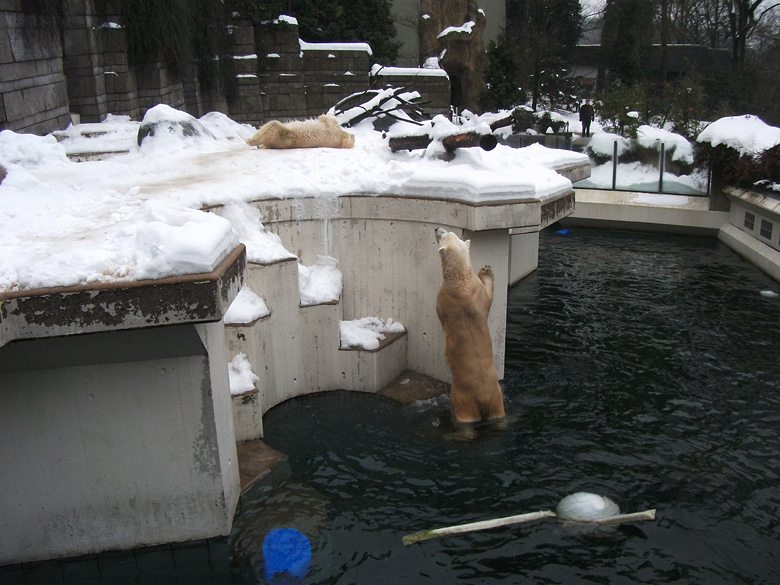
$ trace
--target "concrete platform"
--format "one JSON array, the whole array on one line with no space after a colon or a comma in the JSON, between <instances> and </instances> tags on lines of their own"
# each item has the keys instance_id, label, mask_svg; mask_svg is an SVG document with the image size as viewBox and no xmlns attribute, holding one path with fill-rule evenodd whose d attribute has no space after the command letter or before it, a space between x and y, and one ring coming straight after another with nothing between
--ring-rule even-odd
<instances>
[{"instance_id":1,"label":"concrete platform","mask_svg":"<svg viewBox=\"0 0 780 585\"><path fill-rule=\"evenodd\" d=\"M389 384L379 392L380 395L394 400L402 404L409 404L413 402L437 397L449 391L449 384L410 370L406 370Z\"/></svg>"},{"instance_id":2,"label":"concrete platform","mask_svg":"<svg viewBox=\"0 0 780 585\"><path fill-rule=\"evenodd\" d=\"M620 229L716 236L720 228L728 222L728 213L709 209L710 199L706 197L589 189L576 189L576 205L573 213L561 219L562 225L577 225L613 229Z\"/></svg>"},{"instance_id":3,"label":"concrete platform","mask_svg":"<svg viewBox=\"0 0 780 585\"><path fill-rule=\"evenodd\" d=\"M236 446L239 469L240 485L241 494L260 483L267 483L269 487L275 488L289 476L289 467L286 455L265 444L261 439L238 442Z\"/></svg>"}]
</instances>

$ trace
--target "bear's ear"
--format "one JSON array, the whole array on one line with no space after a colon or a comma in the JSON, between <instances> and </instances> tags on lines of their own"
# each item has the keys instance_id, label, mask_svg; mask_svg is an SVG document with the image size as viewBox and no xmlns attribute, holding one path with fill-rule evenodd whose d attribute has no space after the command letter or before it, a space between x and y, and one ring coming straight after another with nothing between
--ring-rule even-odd
<instances>
[{"instance_id":1,"label":"bear's ear","mask_svg":"<svg viewBox=\"0 0 780 585\"><path fill-rule=\"evenodd\" d=\"M465 243L468 250L470 250L470 239L463 242Z\"/></svg>"},{"instance_id":2,"label":"bear's ear","mask_svg":"<svg viewBox=\"0 0 780 585\"><path fill-rule=\"evenodd\" d=\"M445 247L440 247L438 251L441 257L442 255L442 257L446 256L447 252L447 248Z\"/></svg>"}]
</instances>

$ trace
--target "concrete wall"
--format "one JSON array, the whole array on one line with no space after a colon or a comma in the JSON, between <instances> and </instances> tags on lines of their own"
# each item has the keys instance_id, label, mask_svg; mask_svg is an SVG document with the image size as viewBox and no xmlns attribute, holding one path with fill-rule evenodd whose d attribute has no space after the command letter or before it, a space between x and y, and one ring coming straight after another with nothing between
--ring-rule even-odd
<instances>
[{"instance_id":1,"label":"concrete wall","mask_svg":"<svg viewBox=\"0 0 780 585\"><path fill-rule=\"evenodd\" d=\"M0 513L0 565L228 535L239 494L239 478L222 317L244 281L244 249L240 245L213 272L155 280L8 292L0 294L0 451L2 455Z\"/></svg>"},{"instance_id":2,"label":"concrete wall","mask_svg":"<svg viewBox=\"0 0 780 585\"><path fill-rule=\"evenodd\" d=\"M664 196L631 192L581 189L576 190L576 206L574 212L561 222L570 225L587 225L597 227L621 228L706 235L717 235L718 231L728 220L728 213L709 210L709 198L699 197L672 196L680 201L680 204L664 203ZM659 200L657 204L649 203L655 197ZM642 202L642 196L647 198L647 202Z\"/></svg>"},{"instance_id":3,"label":"concrete wall","mask_svg":"<svg viewBox=\"0 0 780 585\"><path fill-rule=\"evenodd\" d=\"M721 229L718 238L776 280L780 281L780 200L752 191L732 187L724 190L730 204L729 223Z\"/></svg>"},{"instance_id":4,"label":"concrete wall","mask_svg":"<svg viewBox=\"0 0 780 585\"><path fill-rule=\"evenodd\" d=\"M4 455L0 475L4 496L0 505L0 564L203 538L229 532L238 495L237 468L226 369L213 370L208 351L224 353L224 335L220 324L208 326L180 326L12 342L0 349L0 408L6 415L0 429ZM201 340L209 337L209 349Z\"/></svg>"},{"instance_id":5,"label":"concrete wall","mask_svg":"<svg viewBox=\"0 0 780 585\"><path fill-rule=\"evenodd\" d=\"M560 221L566 225L579 225L608 228L715 236L739 254L776 280L780 281L780 202L775 198L755 192L727 186L717 198L724 200L729 211L712 211L710 198L677 196L600 190L577 190L575 212ZM651 203L654 197L658 203Z\"/></svg>"},{"instance_id":6,"label":"concrete wall","mask_svg":"<svg viewBox=\"0 0 780 585\"><path fill-rule=\"evenodd\" d=\"M444 335L434 308L441 279L441 269L434 229L441 226L471 240L472 263L476 269L486 264L493 266L495 281L494 299L489 319L498 378L503 378L508 286L517 272L526 274L537 267L538 230L572 211L570 193L544 204L536 200L496 202L486 205L437 199L385 196L347 196L330 199L312 198L256 201L265 229L278 234L287 249L297 255L303 265L315 264L318 254L337 258L344 282L339 302L311 307L300 307L298 289L298 261L294 259L266 265L248 264L246 285L265 300L271 315L248 327L228 328L228 360L240 351L246 353L258 380L262 413L283 401L310 392L337 389L377 392L406 368L447 382L452 378L444 354ZM376 352L339 350L339 321L367 317L391 318L405 325L406 334ZM261 422L253 432L262 435Z\"/></svg>"}]
</instances>

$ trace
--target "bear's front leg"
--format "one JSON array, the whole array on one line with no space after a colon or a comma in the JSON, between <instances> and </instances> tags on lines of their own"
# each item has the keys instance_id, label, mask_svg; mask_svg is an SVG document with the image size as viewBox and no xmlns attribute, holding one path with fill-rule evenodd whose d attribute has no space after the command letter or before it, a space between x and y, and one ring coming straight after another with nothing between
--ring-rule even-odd
<instances>
[{"instance_id":1,"label":"bear's front leg","mask_svg":"<svg viewBox=\"0 0 780 585\"><path fill-rule=\"evenodd\" d=\"M492 267L489 265L485 265L479 270L478 277L485 287L489 298L491 302L493 298L494 280Z\"/></svg>"}]
</instances>

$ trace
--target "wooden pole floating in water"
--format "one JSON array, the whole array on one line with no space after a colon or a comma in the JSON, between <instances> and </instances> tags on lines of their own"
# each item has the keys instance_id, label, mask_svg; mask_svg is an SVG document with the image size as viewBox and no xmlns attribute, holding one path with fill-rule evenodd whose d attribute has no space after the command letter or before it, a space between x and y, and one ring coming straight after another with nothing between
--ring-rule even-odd
<instances>
[{"instance_id":1,"label":"wooden pole floating in water","mask_svg":"<svg viewBox=\"0 0 780 585\"><path fill-rule=\"evenodd\" d=\"M477 531L547 518L558 518L566 524L580 524L611 525L630 522L649 520L655 520L656 509L651 509L646 511L624 514L619 514L601 518L584 520L580 519L569 519L560 517L553 511L541 511L482 521L422 531L407 535L402 538L403 544L407 545L441 536Z\"/></svg>"},{"instance_id":2,"label":"wooden pole floating in water","mask_svg":"<svg viewBox=\"0 0 780 585\"><path fill-rule=\"evenodd\" d=\"M609 525L630 522L648 520L655 520L656 509L651 509L645 511L611 516L591 521L592 523L602 525Z\"/></svg>"},{"instance_id":3,"label":"wooden pole floating in water","mask_svg":"<svg viewBox=\"0 0 780 585\"><path fill-rule=\"evenodd\" d=\"M483 530L546 518L552 518L557 516L553 511L541 511L517 515L501 518L458 525L427 530L422 531L404 536L402 540L404 545L407 545L441 536Z\"/></svg>"}]
</instances>

